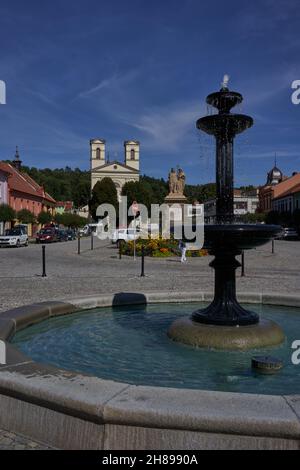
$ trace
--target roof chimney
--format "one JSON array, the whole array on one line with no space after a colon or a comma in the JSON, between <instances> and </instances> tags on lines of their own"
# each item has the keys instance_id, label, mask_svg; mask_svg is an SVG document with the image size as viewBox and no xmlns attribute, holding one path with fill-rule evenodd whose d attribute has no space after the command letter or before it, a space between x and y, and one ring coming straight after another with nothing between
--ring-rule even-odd
<instances>
[{"instance_id":1,"label":"roof chimney","mask_svg":"<svg viewBox=\"0 0 300 470\"><path fill-rule=\"evenodd\" d=\"M12 164L16 170L20 171L21 170L22 160L21 162L18 149L18 145L16 148L15 158L12 162Z\"/></svg>"}]
</instances>

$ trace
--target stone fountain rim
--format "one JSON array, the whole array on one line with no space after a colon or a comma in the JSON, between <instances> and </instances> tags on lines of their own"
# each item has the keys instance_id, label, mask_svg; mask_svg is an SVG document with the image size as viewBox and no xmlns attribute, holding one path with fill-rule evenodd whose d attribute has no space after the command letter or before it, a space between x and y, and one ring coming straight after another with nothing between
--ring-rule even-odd
<instances>
[{"instance_id":1,"label":"stone fountain rim","mask_svg":"<svg viewBox=\"0 0 300 470\"><path fill-rule=\"evenodd\" d=\"M122 427L146 430L157 433L161 429L178 433L193 433L203 437L207 432L211 436L225 436L261 439L274 445L300 445L300 395L279 396L140 386L100 379L84 374L66 371L51 366L38 364L26 356L9 343L9 339L19 330L48 318L101 307L151 303L208 301L212 299L212 292L170 292L152 292L120 293L108 295L95 295L37 303L9 310L0 314L0 339L7 341L8 364L0 367L0 426L15 432L19 432L61 448L87 448L90 444L81 437L83 430L88 428L90 433L90 443L94 442L92 438L93 433L103 428L105 432ZM295 294L265 293L239 293L239 300L246 303L300 307L300 295ZM57 419L72 420L73 425L79 426L82 431L71 438L59 431L57 423L50 426ZM22 410L30 415L30 424L22 415ZM110 447L114 445L113 441L100 444ZM42 419L47 419L47 427L40 424Z\"/></svg>"}]
</instances>

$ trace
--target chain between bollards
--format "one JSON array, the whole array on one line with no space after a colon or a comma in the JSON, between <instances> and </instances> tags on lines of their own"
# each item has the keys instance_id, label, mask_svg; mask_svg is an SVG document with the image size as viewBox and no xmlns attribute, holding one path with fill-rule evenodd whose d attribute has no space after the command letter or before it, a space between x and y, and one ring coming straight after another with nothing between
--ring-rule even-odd
<instances>
[{"instance_id":1,"label":"chain between bollards","mask_svg":"<svg viewBox=\"0 0 300 470\"><path fill-rule=\"evenodd\" d=\"M46 272L46 248L44 244L42 247L42 277L47 277Z\"/></svg>"},{"instance_id":2,"label":"chain between bollards","mask_svg":"<svg viewBox=\"0 0 300 470\"><path fill-rule=\"evenodd\" d=\"M244 277L245 275L245 260L244 251L242 251L241 260L242 264L241 262L241 277Z\"/></svg>"},{"instance_id":3,"label":"chain between bollards","mask_svg":"<svg viewBox=\"0 0 300 470\"><path fill-rule=\"evenodd\" d=\"M142 245L141 252L141 277L145 277L145 250L144 245Z\"/></svg>"}]
</instances>

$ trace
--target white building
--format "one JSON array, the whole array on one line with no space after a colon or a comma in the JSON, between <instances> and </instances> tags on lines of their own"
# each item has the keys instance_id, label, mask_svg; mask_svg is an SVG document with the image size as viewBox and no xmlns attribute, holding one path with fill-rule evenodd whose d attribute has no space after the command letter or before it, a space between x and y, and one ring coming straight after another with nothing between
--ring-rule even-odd
<instances>
[{"instance_id":1,"label":"white building","mask_svg":"<svg viewBox=\"0 0 300 470\"><path fill-rule=\"evenodd\" d=\"M119 199L123 187L126 182L135 181L139 181L140 173L140 144L138 141L130 140L124 142L124 148L125 152L124 159L124 163L116 161L108 161L106 157L106 142L102 139L94 139L90 141L90 157L91 179L91 191L96 183L106 177L108 177L112 179L116 187Z\"/></svg>"},{"instance_id":2,"label":"white building","mask_svg":"<svg viewBox=\"0 0 300 470\"><path fill-rule=\"evenodd\" d=\"M237 217L245 215L249 213L252 214L256 213L259 203L258 190L254 189L253 191L245 192L245 193L240 190L234 190L234 215ZM204 205L205 220L208 222L213 222L216 216L216 199L212 199L205 202Z\"/></svg>"}]
</instances>

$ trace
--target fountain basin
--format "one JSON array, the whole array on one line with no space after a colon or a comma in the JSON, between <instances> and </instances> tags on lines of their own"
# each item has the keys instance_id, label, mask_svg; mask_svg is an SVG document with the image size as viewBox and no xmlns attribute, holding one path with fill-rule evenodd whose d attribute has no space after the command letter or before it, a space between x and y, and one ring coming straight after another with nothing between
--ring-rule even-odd
<instances>
[{"instance_id":1,"label":"fountain basin","mask_svg":"<svg viewBox=\"0 0 300 470\"><path fill-rule=\"evenodd\" d=\"M12 344L35 361L50 364L59 368L91 374L100 378L139 385L220 390L253 393L259 388L260 393L288 392L288 384L294 379L292 364L287 364L282 377L275 378L271 384L252 375L251 364L253 351L245 351L250 343L253 349L260 348L260 354L267 355L269 348L274 345L272 339L276 333L282 341L284 337L274 321L285 323L285 328L290 344L298 321L300 329L300 316L295 315L295 311L287 308L260 306L254 307L263 317L259 325L236 328L226 327L222 328L206 325L195 324L195 329L202 329L202 344L197 344L199 336L198 331L192 348L171 340L167 335L170 325L179 324L180 341L184 343L184 334L190 339L189 325L181 315L191 313L199 303L169 303L118 306L94 309L88 312L83 311L70 315L51 318L17 333ZM283 345L272 349L274 355L280 355L286 362L291 350ZM269 341L262 350L260 341L265 341L269 336ZM214 345L218 339L218 345L219 352ZM202 350L193 346L206 346Z\"/></svg>"},{"instance_id":2,"label":"fountain basin","mask_svg":"<svg viewBox=\"0 0 300 470\"><path fill-rule=\"evenodd\" d=\"M140 449L192 449L300 449L299 387L294 380L298 370L295 366L290 391L276 395L262 395L260 387L256 386L252 394L207 391L132 385L98 378L37 363L8 343L8 364L0 369L0 386L1 426L14 432L22 433L58 448L69 449L117 449L121 450ZM213 294L204 292L153 292L147 293L100 295L69 299L65 301L45 302L15 309L2 313L0 321L0 339L9 339L15 332L41 321L81 310L124 305L140 305L156 303L210 301ZM300 314L300 296L275 293L239 293L239 300L259 305L278 305L292 307ZM287 371L286 367L276 376L277 380ZM223 353L217 353L221 359Z\"/></svg>"}]
</instances>

